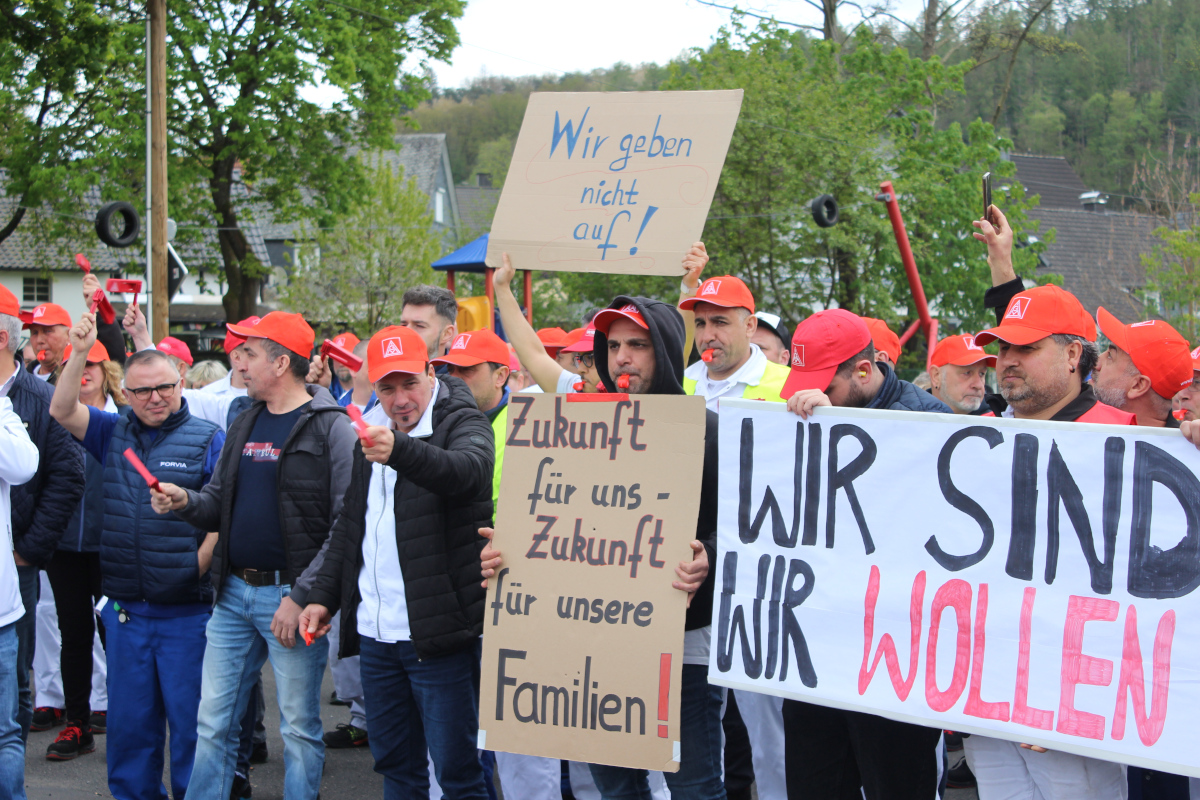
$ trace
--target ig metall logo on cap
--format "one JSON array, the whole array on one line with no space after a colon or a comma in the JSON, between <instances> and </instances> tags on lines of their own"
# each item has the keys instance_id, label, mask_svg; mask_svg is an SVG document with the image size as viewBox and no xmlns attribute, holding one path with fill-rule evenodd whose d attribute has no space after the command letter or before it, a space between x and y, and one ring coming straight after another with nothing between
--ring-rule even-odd
<instances>
[{"instance_id":1,"label":"ig metall logo on cap","mask_svg":"<svg viewBox=\"0 0 1200 800\"><path fill-rule=\"evenodd\" d=\"M382 358L394 357L403 355L403 351L402 340L398 337L387 337L382 342Z\"/></svg>"}]
</instances>

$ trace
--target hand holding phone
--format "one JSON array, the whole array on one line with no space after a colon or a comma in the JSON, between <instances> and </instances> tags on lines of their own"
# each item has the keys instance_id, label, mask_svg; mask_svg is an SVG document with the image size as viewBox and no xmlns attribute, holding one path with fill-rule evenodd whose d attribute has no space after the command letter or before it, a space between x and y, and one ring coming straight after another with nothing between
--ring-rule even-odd
<instances>
[{"instance_id":1,"label":"hand holding phone","mask_svg":"<svg viewBox=\"0 0 1200 800\"><path fill-rule=\"evenodd\" d=\"M992 175L990 171L982 176L983 218L995 227L996 221L990 210L993 204L992 195L992 185L991 181Z\"/></svg>"}]
</instances>

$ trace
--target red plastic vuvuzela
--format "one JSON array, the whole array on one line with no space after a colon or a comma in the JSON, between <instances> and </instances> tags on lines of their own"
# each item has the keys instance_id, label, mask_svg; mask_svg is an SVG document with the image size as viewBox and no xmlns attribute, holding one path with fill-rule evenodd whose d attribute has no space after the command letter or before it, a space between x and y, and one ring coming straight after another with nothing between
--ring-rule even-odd
<instances>
[{"instance_id":1,"label":"red plastic vuvuzela","mask_svg":"<svg viewBox=\"0 0 1200 800\"><path fill-rule=\"evenodd\" d=\"M91 267L89 259L81 253L77 253L75 256L75 263L81 268L85 274L89 274L91 271Z\"/></svg>"},{"instance_id":2,"label":"red plastic vuvuzela","mask_svg":"<svg viewBox=\"0 0 1200 800\"><path fill-rule=\"evenodd\" d=\"M369 447L373 447L374 443L370 436L366 434L367 426L361 412L356 406L351 403L347 408L347 410L352 420L352 423L365 446Z\"/></svg>"},{"instance_id":3,"label":"red plastic vuvuzela","mask_svg":"<svg viewBox=\"0 0 1200 800\"><path fill-rule=\"evenodd\" d=\"M320 353L321 356L331 358L356 373L362 368L363 361L359 358L330 340L326 339L321 346Z\"/></svg>"},{"instance_id":4,"label":"red plastic vuvuzela","mask_svg":"<svg viewBox=\"0 0 1200 800\"><path fill-rule=\"evenodd\" d=\"M147 483L148 487L154 491L161 491L159 482L149 471L144 464L131 448L127 448L124 452L125 457L139 473Z\"/></svg>"}]
</instances>

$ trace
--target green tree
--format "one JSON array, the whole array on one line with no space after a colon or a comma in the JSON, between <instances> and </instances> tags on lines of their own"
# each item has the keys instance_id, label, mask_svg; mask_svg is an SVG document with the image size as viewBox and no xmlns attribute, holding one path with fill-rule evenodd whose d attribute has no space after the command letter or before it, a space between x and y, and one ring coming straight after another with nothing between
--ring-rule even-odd
<instances>
[{"instance_id":1,"label":"green tree","mask_svg":"<svg viewBox=\"0 0 1200 800\"><path fill-rule=\"evenodd\" d=\"M81 198L90 187L100 186L127 200L131 183L112 157L116 143L129 137L116 135L130 119L133 125L126 133L144 144L141 96L130 92L128 83L139 73L141 44L126 34L144 28L115 3L73 0L0 2L0 160L5 181L4 192L17 200L14 210L0 221L0 242L10 236L26 217L28 210L49 212L39 218L38 240L51 242L68 232L80 231Z\"/></svg>"},{"instance_id":2,"label":"green tree","mask_svg":"<svg viewBox=\"0 0 1200 800\"><path fill-rule=\"evenodd\" d=\"M398 324L403 292L413 285L433 282L433 271L429 265L444 252L444 242L433 229L434 221L428 209L429 199L412 180L394 172L390 165L376 156L363 159L367 176L366 191L351 212L332 219L332 227L318 228L302 223L296 237L296 263L292 265L290 280L279 292L283 308L303 314L308 320L347 325L363 338L390 324Z\"/></svg>"},{"instance_id":3,"label":"green tree","mask_svg":"<svg viewBox=\"0 0 1200 800\"><path fill-rule=\"evenodd\" d=\"M353 146L388 147L392 142L395 116L428 96L426 78L403 70L406 57L447 58L459 41L452 21L462 14L463 0L354 0L353 5L323 0L197 0L173 6L168 22L169 135L172 147L171 196L172 214L215 221L228 290L223 299L227 317L234 320L254 313L257 294L267 269L253 257L241 226L265 207L275 221L305 220L321 226L348 210L365 185L359 161L347 156ZM324 107L310 98L317 87L337 90L341 96Z\"/></svg>"},{"instance_id":4,"label":"green tree","mask_svg":"<svg viewBox=\"0 0 1200 800\"><path fill-rule=\"evenodd\" d=\"M986 321L982 295L991 284L982 249L970 235L971 221L980 215L979 175L989 170L1001 176L1011 174L1012 164L1001 160L1001 151L1010 145L983 122L940 129L934 124L933 104L960 88L967 65L948 67L936 57L923 61L898 48L885 49L864 28L843 48L765 23L748 30L737 19L711 46L675 72L669 89L745 89L745 97L703 237L712 259L708 274L732 273L746 281L764 309L777 311L793 326L817 309L836 305L898 323L916 315L885 207L873 198L881 181L894 181L926 293L945 330L976 328ZM678 285L662 279L565 274L560 278L570 297L599 306L621 290L674 300ZM824 230L813 225L808 201L825 192L834 195L841 207L840 223ZM1018 231L1029 229L1025 213L1031 202L1016 190L1000 202ZM1032 274L1035 257L1028 247L1018 254L1020 270Z\"/></svg>"}]
</instances>

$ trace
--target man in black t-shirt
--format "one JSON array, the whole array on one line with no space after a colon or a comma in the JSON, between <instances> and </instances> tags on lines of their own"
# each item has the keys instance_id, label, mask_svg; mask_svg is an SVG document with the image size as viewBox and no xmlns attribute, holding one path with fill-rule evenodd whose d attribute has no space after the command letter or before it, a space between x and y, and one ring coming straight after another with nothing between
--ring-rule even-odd
<instances>
[{"instance_id":1,"label":"man in black t-shirt","mask_svg":"<svg viewBox=\"0 0 1200 800\"><path fill-rule=\"evenodd\" d=\"M318 795L324 758L320 713L320 688L327 655L327 642L297 643L298 619L323 556L326 540L349 484L355 435L345 412L324 388L305 384L314 331L297 314L273 312L253 326L228 326L231 332L246 339L238 367L254 404L233 421L214 478L201 493L163 483L154 505L161 514L170 511L205 530L220 530L211 570L218 600L207 633L196 760L187 797L224 800L230 796L238 745L238 730L255 678L268 655L274 668L280 705L285 767L284 797L311 800Z\"/></svg>"}]
</instances>

